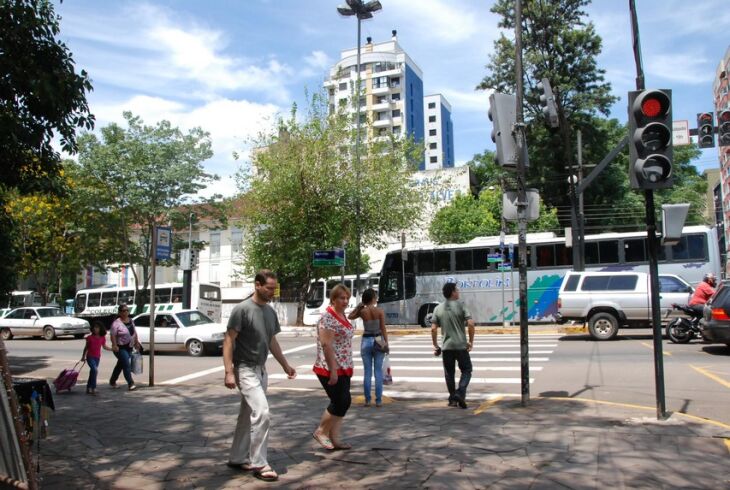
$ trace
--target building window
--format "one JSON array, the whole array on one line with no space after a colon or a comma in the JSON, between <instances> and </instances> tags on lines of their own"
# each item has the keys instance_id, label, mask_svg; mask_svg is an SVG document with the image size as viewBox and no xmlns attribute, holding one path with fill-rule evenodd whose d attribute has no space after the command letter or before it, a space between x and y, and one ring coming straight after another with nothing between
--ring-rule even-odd
<instances>
[{"instance_id":1,"label":"building window","mask_svg":"<svg viewBox=\"0 0 730 490\"><path fill-rule=\"evenodd\" d=\"M372 88L375 89L384 87L388 87L388 77L376 77L372 79Z\"/></svg>"},{"instance_id":2,"label":"building window","mask_svg":"<svg viewBox=\"0 0 730 490\"><path fill-rule=\"evenodd\" d=\"M436 107L436 106L435 102L431 102L429 103L428 104L428 109L435 109Z\"/></svg>"},{"instance_id":3,"label":"building window","mask_svg":"<svg viewBox=\"0 0 730 490\"><path fill-rule=\"evenodd\" d=\"M430 129L429 132L429 136L436 136L437 134L437 130L435 129Z\"/></svg>"},{"instance_id":4,"label":"building window","mask_svg":"<svg viewBox=\"0 0 730 490\"><path fill-rule=\"evenodd\" d=\"M378 112L377 115L377 120L379 121L388 119L388 113L384 111L382 112Z\"/></svg>"},{"instance_id":5,"label":"building window","mask_svg":"<svg viewBox=\"0 0 730 490\"><path fill-rule=\"evenodd\" d=\"M388 130L385 128L379 128L378 132L378 136L387 136L388 134Z\"/></svg>"},{"instance_id":6,"label":"building window","mask_svg":"<svg viewBox=\"0 0 730 490\"><path fill-rule=\"evenodd\" d=\"M394 118L399 117L401 116L401 112L400 109L396 109L392 111L392 117Z\"/></svg>"},{"instance_id":7,"label":"building window","mask_svg":"<svg viewBox=\"0 0 730 490\"><path fill-rule=\"evenodd\" d=\"M401 99L401 94L399 93L395 93L391 95L391 100L395 102L396 101L400 101Z\"/></svg>"},{"instance_id":8,"label":"building window","mask_svg":"<svg viewBox=\"0 0 730 490\"><path fill-rule=\"evenodd\" d=\"M394 126L393 129L393 133L395 136L399 136L401 133L401 126Z\"/></svg>"},{"instance_id":9,"label":"building window","mask_svg":"<svg viewBox=\"0 0 730 490\"><path fill-rule=\"evenodd\" d=\"M433 150L437 149L437 143L433 142L435 143L430 143L429 145L429 149L433 149Z\"/></svg>"},{"instance_id":10,"label":"building window","mask_svg":"<svg viewBox=\"0 0 730 490\"><path fill-rule=\"evenodd\" d=\"M432 123L436 122L436 116L434 115L430 116L429 115L428 122Z\"/></svg>"},{"instance_id":11,"label":"building window","mask_svg":"<svg viewBox=\"0 0 730 490\"><path fill-rule=\"evenodd\" d=\"M393 88L399 88L400 86L400 78L398 77L392 77L391 80L390 86Z\"/></svg>"},{"instance_id":12,"label":"building window","mask_svg":"<svg viewBox=\"0 0 730 490\"><path fill-rule=\"evenodd\" d=\"M437 163L438 161L438 157L436 156L431 156L430 159L430 163Z\"/></svg>"},{"instance_id":13,"label":"building window","mask_svg":"<svg viewBox=\"0 0 730 490\"><path fill-rule=\"evenodd\" d=\"M345 82L339 84L339 91L343 91L347 90L347 83Z\"/></svg>"},{"instance_id":14,"label":"building window","mask_svg":"<svg viewBox=\"0 0 730 490\"><path fill-rule=\"evenodd\" d=\"M210 234L210 259L219 259L221 255L221 231L215 231Z\"/></svg>"},{"instance_id":15,"label":"building window","mask_svg":"<svg viewBox=\"0 0 730 490\"><path fill-rule=\"evenodd\" d=\"M335 93L335 92L334 88L329 88L329 93L330 97L333 97Z\"/></svg>"},{"instance_id":16,"label":"building window","mask_svg":"<svg viewBox=\"0 0 730 490\"><path fill-rule=\"evenodd\" d=\"M232 255L240 253L242 249L243 233L241 229L237 228L231 228L231 251Z\"/></svg>"},{"instance_id":17,"label":"building window","mask_svg":"<svg viewBox=\"0 0 730 490\"><path fill-rule=\"evenodd\" d=\"M379 96L378 95L376 104L386 103L387 101L387 96Z\"/></svg>"}]
</instances>

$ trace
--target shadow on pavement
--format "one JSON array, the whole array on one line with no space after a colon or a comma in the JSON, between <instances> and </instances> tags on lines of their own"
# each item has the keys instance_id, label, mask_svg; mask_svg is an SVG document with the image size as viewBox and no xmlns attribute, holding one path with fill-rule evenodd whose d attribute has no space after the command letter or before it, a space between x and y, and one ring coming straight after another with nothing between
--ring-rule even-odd
<instances>
[{"instance_id":1,"label":"shadow on pavement","mask_svg":"<svg viewBox=\"0 0 730 490\"><path fill-rule=\"evenodd\" d=\"M730 356L730 346L725 345L721 344L714 345L708 345L702 347L702 351L712 355L725 356Z\"/></svg>"},{"instance_id":2,"label":"shadow on pavement","mask_svg":"<svg viewBox=\"0 0 730 490\"><path fill-rule=\"evenodd\" d=\"M13 376L21 375L48 367L51 365L51 356L30 356L16 357L9 354L8 358L10 366L10 371Z\"/></svg>"}]
</instances>

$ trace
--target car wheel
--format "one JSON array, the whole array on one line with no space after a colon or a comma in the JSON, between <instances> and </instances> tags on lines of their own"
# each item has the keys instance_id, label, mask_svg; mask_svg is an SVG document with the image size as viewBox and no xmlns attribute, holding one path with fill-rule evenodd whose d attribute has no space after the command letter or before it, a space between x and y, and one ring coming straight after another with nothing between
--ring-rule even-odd
<instances>
[{"instance_id":1,"label":"car wheel","mask_svg":"<svg viewBox=\"0 0 730 490\"><path fill-rule=\"evenodd\" d=\"M85 334L74 334L74 337L75 339L79 339L84 338Z\"/></svg>"},{"instance_id":2,"label":"car wheel","mask_svg":"<svg viewBox=\"0 0 730 490\"><path fill-rule=\"evenodd\" d=\"M618 321L615 316L610 313L604 312L600 312L593 315L589 320L589 332L592 337L597 340L610 340L615 338L618 333Z\"/></svg>"},{"instance_id":3,"label":"car wheel","mask_svg":"<svg viewBox=\"0 0 730 490\"><path fill-rule=\"evenodd\" d=\"M433 311L437 305L430 304L428 305L423 305L419 312L419 325L423 328L430 328L432 324Z\"/></svg>"},{"instance_id":4,"label":"car wheel","mask_svg":"<svg viewBox=\"0 0 730 490\"><path fill-rule=\"evenodd\" d=\"M195 339L191 339L187 344L187 350L189 354L194 357L199 357L204 355L205 351L204 344L199 340Z\"/></svg>"},{"instance_id":5,"label":"car wheel","mask_svg":"<svg viewBox=\"0 0 730 490\"><path fill-rule=\"evenodd\" d=\"M56 334L54 328L50 326L47 326L43 328L43 338L46 340L50 341L55 339L56 338Z\"/></svg>"},{"instance_id":6,"label":"car wheel","mask_svg":"<svg viewBox=\"0 0 730 490\"><path fill-rule=\"evenodd\" d=\"M671 342L679 344L688 343L692 337L692 333L690 328L683 319L678 318L671 321L666 328L666 333Z\"/></svg>"},{"instance_id":7,"label":"car wheel","mask_svg":"<svg viewBox=\"0 0 730 490\"><path fill-rule=\"evenodd\" d=\"M0 337L1 337L3 341L11 340L13 337L13 335L9 328L3 328L0 332Z\"/></svg>"}]
</instances>

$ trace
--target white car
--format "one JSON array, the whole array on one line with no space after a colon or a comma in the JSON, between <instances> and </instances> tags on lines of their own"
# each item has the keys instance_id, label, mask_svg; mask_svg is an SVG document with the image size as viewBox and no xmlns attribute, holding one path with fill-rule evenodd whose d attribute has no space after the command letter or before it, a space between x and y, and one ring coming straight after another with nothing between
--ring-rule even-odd
<instances>
[{"instance_id":1,"label":"white car","mask_svg":"<svg viewBox=\"0 0 730 490\"><path fill-rule=\"evenodd\" d=\"M52 340L59 336L72 335L77 338L81 338L90 332L90 326L88 321L70 316L57 307L23 307L12 310L0 319L0 334L4 340L9 340L16 336L42 336L47 340Z\"/></svg>"},{"instance_id":2,"label":"white car","mask_svg":"<svg viewBox=\"0 0 730 490\"><path fill-rule=\"evenodd\" d=\"M217 353L221 351L226 327L216 323L204 314L196 310L183 310L183 311L160 313L155 315L155 325L154 329L155 351L186 351L192 356L198 357L208 353ZM133 320L140 342L145 349L149 349L149 338L150 314L137 315Z\"/></svg>"}]
</instances>

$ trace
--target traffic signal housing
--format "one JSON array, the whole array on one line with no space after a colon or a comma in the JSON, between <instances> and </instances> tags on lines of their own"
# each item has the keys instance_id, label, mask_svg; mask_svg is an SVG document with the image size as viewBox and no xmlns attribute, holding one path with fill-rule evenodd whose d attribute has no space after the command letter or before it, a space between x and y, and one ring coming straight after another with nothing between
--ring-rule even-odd
<instances>
[{"instance_id":1,"label":"traffic signal housing","mask_svg":"<svg viewBox=\"0 0 730 490\"><path fill-rule=\"evenodd\" d=\"M492 140L496 145L496 161L500 166L513 167L517 166L519 158L519 149L515 135L516 115L516 96L507 94L493 93L490 97L490 107L488 112L488 116L493 125L493 129L491 135ZM526 145L523 145L523 155L525 166L528 166Z\"/></svg>"},{"instance_id":2,"label":"traffic signal housing","mask_svg":"<svg viewBox=\"0 0 730 490\"><path fill-rule=\"evenodd\" d=\"M673 159L671 89L650 89L639 91L632 91L628 93L629 120L629 174L630 184L633 189L641 189L646 190L667 188L673 185L672 167Z\"/></svg>"},{"instance_id":3,"label":"traffic signal housing","mask_svg":"<svg viewBox=\"0 0 730 490\"><path fill-rule=\"evenodd\" d=\"M544 78L537 84L537 88L542 92L539 98L542 111L548 123L551 127L556 128L559 126L559 121L557 107L552 89L548 78Z\"/></svg>"},{"instance_id":4,"label":"traffic signal housing","mask_svg":"<svg viewBox=\"0 0 730 490\"><path fill-rule=\"evenodd\" d=\"M714 118L712 112L703 113L697 114L697 128L698 144L699 148L712 148L715 146L714 139Z\"/></svg>"},{"instance_id":5,"label":"traffic signal housing","mask_svg":"<svg viewBox=\"0 0 730 490\"><path fill-rule=\"evenodd\" d=\"M718 146L730 146L730 109L726 109L724 110L718 111L717 115L718 137Z\"/></svg>"}]
</instances>

